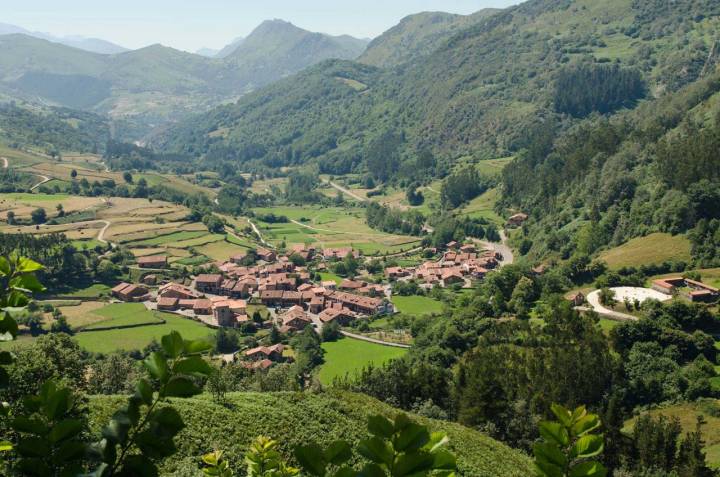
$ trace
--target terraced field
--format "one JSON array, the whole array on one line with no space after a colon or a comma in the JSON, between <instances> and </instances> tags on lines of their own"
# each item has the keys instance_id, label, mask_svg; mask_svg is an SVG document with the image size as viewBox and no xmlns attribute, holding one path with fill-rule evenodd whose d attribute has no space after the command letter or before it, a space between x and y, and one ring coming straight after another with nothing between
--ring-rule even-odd
<instances>
[{"instance_id":1,"label":"terraced field","mask_svg":"<svg viewBox=\"0 0 720 477\"><path fill-rule=\"evenodd\" d=\"M395 252L412 248L418 245L418 240L412 237L382 233L370 228L365 222L363 208L306 206L304 207L277 207L252 209L256 215L272 214L288 217L289 223L268 223L255 220L265 239L272 243L278 244L284 241L287 244L298 243L315 244L321 247L354 247L369 255Z\"/></svg>"}]
</instances>

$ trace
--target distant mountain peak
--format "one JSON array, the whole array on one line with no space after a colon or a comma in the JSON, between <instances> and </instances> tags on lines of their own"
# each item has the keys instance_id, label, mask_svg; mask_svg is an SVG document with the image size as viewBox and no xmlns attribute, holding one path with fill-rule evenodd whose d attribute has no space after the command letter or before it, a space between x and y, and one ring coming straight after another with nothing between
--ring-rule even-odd
<instances>
[{"instance_id":1,"label":"distant mountain peak","mask_svg":"<svg viewBox=\"0 0 720 477\"><path fill-rule=\"evenodd\" d=\"M90 38L78 35L71 35L60 37L49 33L41 32L32 32L24 28L14 25L4 23L0 23L0 35L17 34L23 34L56 43L94 53L105 54L116 54L130 50L121 46L99 38Z\"/></svg>"}]
</instances>

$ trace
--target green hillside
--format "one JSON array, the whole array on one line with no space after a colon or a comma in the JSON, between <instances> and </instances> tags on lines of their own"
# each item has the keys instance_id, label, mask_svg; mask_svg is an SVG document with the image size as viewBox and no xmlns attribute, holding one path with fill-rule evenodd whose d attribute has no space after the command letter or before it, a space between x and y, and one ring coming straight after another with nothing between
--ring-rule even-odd
<instances>
[{"instance_id":1,"label":"green hillside","mask_svg":"<svg viewBox=\"0 0 720 477\"><path fill-rule=\"evenodd\" d=\"M266 435L282 442L282 452L289 457L294 446L314 441L326 444L336 439L356 441L367 436L366 424L368 416L378 414L394 417L396 410L367 396L341 392L326 392L318 394L296 393L230 393L228 406L216 405L208 395L173 402L187 425L177 438L178 454L163 465L163 475L182 470L182 475L190 475L188 470L197 468L199 456L215 449L222 449L237 471L244 467L243 456L250 442L259 435ZM418 418L419 421L430 426L432 430L443 430L449 434L451 448L457 454L461 475L468 477L489 476L525 477L532 472L529 458L482 434L454 423ZM110 418L112 411L126 399L119 397L96 396L90 398L91 426L98 429ZM213 429L212 435L208 436L207 429Z\"/></svg>"},{"instance_id":2,"label":"green hillside","mask_svg":"<svg viewBox=\"0 0 720 477\"><path fill-rule=\"evenodd\" d=\"M441 12L423 12L405 17L398 24L370 42L366 50L357 60L362 63L380 67L390 67L414 60L421 56L431 53L461 29L469 26L483 18L498 12L498 9L484 9L474 14L465 16Z\"/></svg>"},{"instance_id":3,"label":"green hillside","mask_svg":"<svg viewBox=\"0 0 720 477\"><path fill-rule=\"evenodd\" d=\"M351 59L356 57L365 49L366 41L346 36L336 37L307 31L280 20L260 25L228 58L214 59L158 45L110 55L97 54L22 34L3 35L0 39L0 90L14 98L106 113L115 118L138 116L145 121L148 128L168 119L176 120L178 115L204 110L329 58Z\"/></svg>"},{"instance_id":4,"label":"green hillside","mask_svg":"<svg viewBox=\"0 0 720 477\"><path fill-rule=\"evenodd\" d=\"M391 134L400 139L391 143L401 161L411 164L419 150L431 150L441 161L452 161L461 156L484 158L513 156L527 145L528 130L552 120L566 129L581 119L569 117L585 111L611 111L634 106L641 97L674 91L698 78L717 35L717 3L708 1L678 2L635 2L631 0L596 2L589 0L532 0L482 19L455 34L432 53L398 68L378 72L349 62L326 62L241 99L238 103L188 120L170 131L156 144L212 158L259 162L274 166L317 161L325 173L361 172L374 143ZM565 104L570 92L555 89L556 80L576 76L597 82L593 85L578 83L587 94L578 96L583 105ZM360 91L334 82L338 77L357 81L368 87ZM662 14L655 13L662 5Z\"/></svg>"}]
</instances>

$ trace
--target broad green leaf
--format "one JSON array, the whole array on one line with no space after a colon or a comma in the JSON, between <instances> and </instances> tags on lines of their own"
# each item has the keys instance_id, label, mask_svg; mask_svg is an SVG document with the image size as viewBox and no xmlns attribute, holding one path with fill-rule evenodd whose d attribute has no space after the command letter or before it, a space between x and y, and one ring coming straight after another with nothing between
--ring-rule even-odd
<instances>
[{"instance_id":1,"label":"broad green leaf","mask_svg":"<svg viewBox=\"0 0 720 477\"><path fill-rule=\"evenodd\" d=\"M598 416L593 414L587 414L576 421L573 425L571 429L572 434L576 436L581 436L596 429L600 427L601 424Z\"/></svg>"},{"instance_id":2,"label":"broad green leaf","mask_svg":"<svg viewBox=\"0 0 720 477\"><path fill-rule=\"evenodd\" d=\"M185 358L177 362L174 368L175 372L183 374L207 376L212 373L214 368L205 360L200 356L190 356L192 357Z\"/></svg>"},{"instance_id":3,"label":"broad green leaf","mask_svg":"<svg viewBox=\"0 0 720 477\"><path fill-rule=\"evenodd\" d=\"M457 463L455 455L447 450L441 449L432 454L434 459L432 467L433 469L446 470L456 470L457 466Z\"/></svg>"},{"instance_id":4,"label":"broad green leaf","mask_svg":"<svg viewBox=\"0 0 720 477\"><path fill-rule=\"evenodd\" d=\"M0 351L0 365L7 365L12 364L13 360L13 358L12 354L8 351Z\"/></svg>"},{"instance_id":5,"label":"broad green leaf","mask_svg":"<svg viewBox=\"0 0 720 477\"><path fill-rule=\"evenodd\" d=\"M397 415L394 421L394 427L395 432L397 432L401 430L407 426L408 425L412 423L412 422L406 414L402 413Z\"/></svg>"},{"instance_id":6,"label":"broad green leaf","mask_svg":"<svg viewBox=\"0 0 720 477\"><path fill-rule=\"evenodd\" d=\"M331 443L325 451L324 454L324 458L326 461L335 465L340 465L348 461L352 456L352 451L350 446L346 441L338 440Z\"/></svg>"},{"instance_id":7,"label":"broad green leaf","mask_svg":"<svg viewBox=\"0 0 720 477\"><path fill-rule=\"evenodd\" d=\"M570 427L572 423L572 414L569 410L562 406L554 403L550 406L553 413L557 418L560 423L565 427Z\"/></svg>"},{"instance_id":8,"label":"broad green leaf","mask_svg":"<svg viewBox=\"0 0 720 477\"><path fill-rule=\"evenodd\" d=\"M540 443L536 443L533 447L534 454L537 459L546 461L563 469L567 464L567 459L563 453L557 445L553 443L542 442Z\"/></svg>"},{"instance_id":9,"label":"broad green leaf","mask_svg":"<svg viewBox=\"0 0 720 477\"><path fill-rule=\"evenodd\" d=\"M18 271L22 273L29 273L39 271L45 268L40 264L30 259L24 257L20 257L17 267Z\"/></svg>"},{"instance_id":10,"label":"broad green leaf","mask_svg":"<svg viewBox=\"0 0 720 477\"><path fill-rule=\"evenodd\" d=\"M441 448L445 446L449 443L449 439L445 433L441 432L434 432L430 434L430 439L424 448L430 452L434 452Z\"/></svg>"},{"instance_id":11,"label":"broad green leaf","mask_svg":"<svg viewBox=\"0 0 720 477\"><path fill-rule=\"evenodd\" d=\"M182 338L180 334L176 331L172 331L170 334L162 336L161 340L161 344L164 351L169 358L175 358L181 355L183 351L184 347L184 343Z\"/></svg>"},{"instance_id":12,"label":"broad green leaf","mask_svg":"<svg viewBox=\"0 0 720 477\"><path fill-rule=\"evenodd\" d=\"M9 451L13 449L13 445L11 442L2 440L4 441L0 441L0 452L5 452Z\"/></svg>"},{"instance_id":13,"label":"broad green leaf","mask_svg":"<svg viewBox=\"0 0 720 477\"><path fill-rule=\"evenodd\" d=\"M325 475L326 467L327 463L322 450L317 444L311 444L306 446L298 446L295 450L295 456L303 469L307 472L312 475L321 477Z\"/></svg>"},{"instance_id":14,"label":"broad green leaf","mask_svg":"<svg viewBox=\"0 0 720 477\"><path fill-rule=\"evenodd\" d=\"M410 423L404 427L400 433L393 439L394 447L397 451L417 450L424 446L429 441L430 437L429 433L426 427L414 423Z\"/></svg>"},{"instance_id":15,"label":"broad green leaf","mask_svg":"<svg viewBox=\"0 0 720 477\"><path fill-rule=\"evenodd\" d=\"M18 326L15 320L8 312L4 312L0 321L0 341L11 341L17 336L18 330Z\"/></svg>"},{"instance_id":16,"label":"broad green leaf","mask_svg":"<svg viewBox=\"0 0 720 477\"><path fill-rule=\"evenodd\" d=\"M52 428L48 436L49 441L54 444L76 435L82 431L83 425L82 421L75 419L66 419L55 424Z\"/></svg>"},{"instance_id":17,"label":"broad green leaf","mask_svg":"<svg viewBox=\"0 0 720 477\"><path fill-rule=\"evenodd\" d=\"M564 477L562 469L556 466L545 461L535 461L534 464L537 474L541 477Z\"/></svg>"},{"instance_id":18,"label":"broad green leaf","mask_svg":"<svg viewBox=\"0 0 720 477\"><path fill-rule=\"evenodd\" d=\"M103 430L102 434L109 442L106 448L110 448L112 443L126 443L128 432L131 426L131 422L124 411L117 411L107 426Z\"/></svg>"},{"instance_id":19,"label":"broad green leaf","mask_svg":"<svg viewBox=\"0 0 720 477\"><path fill-rule=\"evenodd\" d=\"M13 288L25 290L31 292L40 292L45 290L45 288L34 275L22 275L15 278L11 284Z\"/></svg>"},{"instance_id":20,"label":"broad green leaf","mask_svg":"<svg viewBox=\"0 0 720 477\"><path fill-rule=\"evenodd\" d=\"M202 461L207 465L213 466L217 466L222 456L223 452L218 450L210 453L208 453L202 456Z\"/></svg>"},{"instance_id":21,"label":"broad green leaf","mask_svg":"<svg viewBox=\"0 0 720 477\"><path fill-rule=\"evenodd\" d=\"M65 387L60 389L57 389L49 394L45 407L45 414L48 419L56 420L62 417L71 407L71 391Z\"/></svg>"},{"instance_id":22,"label":"broad green leaf","mask_svg":"<svg viewBox=\"0 0 720 477\"><path fill-rule=\"evenodd\" d=\"M391 438L394 432L394 427L392 422L383 416L379 415L369 417L368 422L368 429L370 433L376 436L383 438Z\"/></svg>"},{"instance_id":23,"label":"broad green leaf","mask_svg":"<svg viewBox=\"0 0 720 477\"><path fill-rule=\"evenodd\" d=\"M153 397L153 392L152 388L150 384L147 380L143 378L138 381L136 385L136 393L141 399L144 404L149 405L152 403Z\"/></svg>"},{"instance_id":24,"label":"broad green leaf","mask_svg":"<svg viewBox=\"0 0 720 477\"><path fill-rule=\"evenodd\" d=\"M604 438L600 435L584 435L577 440L573 445L570 451L571 457L584 458L592 457L601 453L604 448Z\"/></svg>"},{"instance_id":25,"label":"broad green leaf","mask_svg":"<svg viewBox=\"0 0 720 477\"><path fill-rule=\"evenodd\" d=\"M7 297L7 307L13 307L20 308L25 307L29 303L29 299L25 294L21 292L16 290L12 290Z\"/></svg>"},{"instance_id":26,"label":"broad green leaf","mask_svg":"<svg viewBox=\"0 0 720 477\"><path fill-rule=\"evenodd\" d=\"M585 405L580 405L582 406L579 406L573 410L571 418L573 423L577 422L580 419L587 415L587 411Z\"/></svg>"},{"instance_id":27,"label":"broad green leaf","mask_svg":"<svg viewBox=\"0 0 720 477\"><path fill-rule=\"evenodd\" d=\"M176 452L176 448L171 438L158 438L151 430L147 429L136 436L136 444L142 453L144 455L150 458L157 459L171 456Z\"/></svg>"},{"instance_id":28,"label":"broad green leaf","mask_svg":"<svg viewBox=\"0 0 720 477\"><path fill-rule=\"evenodd\" d=\"M569 472L569 477L605 477L607 474L607 470L601 463L592 461L588 461L576 465L571 468Z\"/></svg>"},{"instance_id":29,"label":"broad green leaf","mask_svg":"<svg viewBox=\"0 0 720 477\"><path fill-rule=\"evenodd\" d=\"M371 461L380 464L390 465L393 460L393 453L384 440L377 437L372 437L369 439L363 440L359 442L357 449L359 453Z\"/></svg>"},{"instance_id":30,"label":"broad green leaf","mask_svg":"<svg viewBox=\"0 0 720 477\"><path fill-rule=\"evenodd\" d=\"M203 391L191 380L185 377L177 376L170 379L162 392L163 397L188 397L196 395Z\"/></svg>"},{"instance_id":31,"label":"broad green leaf","mask_svg":"<svg viewBox=\"0 0 720 477\"><path fill-rule=\"evenodd\" d=\"M10 264L9 263L5 257L0 256L0 277L5 277L10 276L11 272Z\"/></svg>"},{"instance_id":32,"label":"broad green leaf","mask_svg":"<svg viewBox=\"0 0 720 477\"><path fill-rule=\"evenodd\" d=\"M48 456L50 453L50 445L47 440L39 437L27 437L20 439L16 447L18 454L25 457L37 457L42 458Z\"/></svg>"},{"instance_id":33,"label":"broad green leaf","mask_svg":"<svg viewBox=\"0 0 720 477\"><path fill-rule=\"evenodd\" d=\"M393 477L400 477L430 470L434 462L434 457L427 452L412 451L410 452L401 454L397 459L393 467Z\"/></svg>"},{"instance_id":34,"label":"broad green leaf","mask_svg":"<svg viewBox=\"0 0 720 477\"><path fill-rule=\"evenodd\" d=\"M47 425L42 421L38 419L33 419L23 416L17 416L11 423L11 427L16 431L42 436L46 435L49 431Z\"/></svg>"},{"instance_id":35,"label":"broad green leaf","mask_svg":"<svg viewBox=\"0 0 720 477\"><path fill-rule=\"evenodd\" d=\"M569 443L569 436L567 431L560 423L549 421L544 421L539 424L540 434L546 441L555 443L561 447L566 447Z\"/></svg>"},{"instance_id":36,"label":"broad green leaf","mask_svg":"<svg viewBox=\"0 0 720 477\"><path fill-rule=\"evenodd\" d=\"M145 477L158 477L158 470L154 463L146 457L141 455L132 455L125 458L123 466L119 473L121 476Z\"/></svg>"},{"instance_id":37,"label":"broad green leaf","mask_svg":"<svg viewBox=\"0 0 720 477\"><path fill-rule=\"evenodd\" d=\"M54 457L57 462L68 462L80 459L85 455L87 448L86 444L83 443L76 440L71 440L60 445L55 453Z\"/></svg>"},{"instance_id":38,"label":"broad green leaf","mask_svg":"<svg viewBox=\"0 0 720 477\"><path fill-rule=\"evenodd\" d=\"M196 340L188 340L184 341L184 349L186 354L195 354L204 352L212 349L213 345L208 339L200 339Z\"/></svg>"},{"instance_id":39,"label":"broad green leaf","mask_svg":"<svg viewBox=\"0 0 720 477\"><path fill-rule=\"evenodd\" d=\"M161 436L170 438L173 437L182 430L185 426L181 416L175 408L168 406L156 410L151 414L150 419L157 425L156 433Z\"/></svg>"},{"instance_id":40,"label":"broad green leaf","mask_svg":"<svg viewBox=\"0 0 720 477\"><path fill-rule=\"evenodd\" d=\"M386 474L379 465L372 463L373 464L368 464L364 466L360 472L359 471L358 477L387 477Z\"/></svg>"},{"instance_id":41,"label":"broad green leaf","mask_svg":"<svg viewBox=\"0 0 720 477\"><path fill-rule=\"evenodd\" d=\"M159 353L153 352L142 362L152 377L162 382L166 380L168 376L168 370L167 363L164 357Z\"/></svg>"}]
</instances>

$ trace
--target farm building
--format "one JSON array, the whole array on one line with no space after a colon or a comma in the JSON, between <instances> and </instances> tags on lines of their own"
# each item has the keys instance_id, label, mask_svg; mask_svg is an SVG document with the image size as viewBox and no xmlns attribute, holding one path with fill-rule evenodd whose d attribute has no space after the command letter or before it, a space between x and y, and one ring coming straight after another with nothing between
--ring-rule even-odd
<instances>
[{"instance_id":1,"label":"farm building","mask_svg":"<svg viewBox=\"0 0 720 477\"><path fill-rule=\"evenodd\" d=\"M138 266L141 268L148 268L161 269L167 267L167 256L161 255L157 255L153 256L139 257L137 259Z\"/></svg>"}]
</instances>

